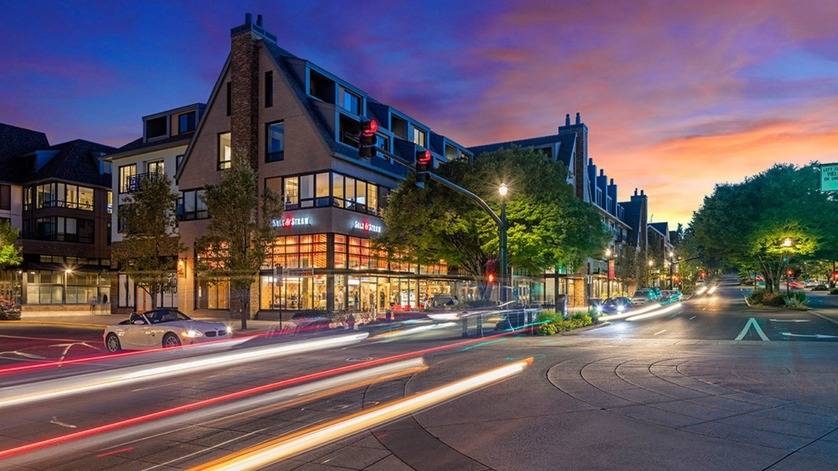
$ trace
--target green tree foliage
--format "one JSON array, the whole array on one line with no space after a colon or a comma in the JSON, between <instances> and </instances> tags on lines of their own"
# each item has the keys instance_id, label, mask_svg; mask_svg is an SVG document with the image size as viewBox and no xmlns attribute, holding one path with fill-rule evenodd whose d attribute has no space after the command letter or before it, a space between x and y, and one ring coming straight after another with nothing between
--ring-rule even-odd
<instances>
[{"instance_id":1,"label":"green tree foliage","mask_svg":"<svg viewBox=\"0 0 838 471\"><path fill-rule=\"evenodd\" d=\"M119 210L125 222L123 240L113 247L114 258L124 272L131 276L135 283L147 292L151 297L152 307L156 307L158 295L176 283L176 260L181 248L175 229L176 225L175 213L178 195L172 190L170 179L164 175L150 174L140 180L137 190L129 195Z\"/></svg>"},{"instance_id":2,"label":"green tree foliage","mask_svg":"<svg viewBox=\"0 0 838 471\"><path fill-rule=\"evenodd\" d=\"M817 163L800 168L787 164L779 164L738 184L717 185L713 193L705 198L702 206L694 215L683 245L686 250L697 256L710 268L733 266L743 271L758 271L765 277L767 291L776 293L788 263L808 260L836 258L838 226L838 203L833 196L819 192L819 171ZM790 247L782 245L787 238L791 243Z\"/></svg>"},{"instance_id":3,"label":"green tree foliage","mask_svg":"<svg viewBox=\"0 0 838 471\"><path fill-rule=\"evenodd\" d=\"M21 250L17 242L19 236L19 232L16 228L12 227L10 222L0 222L0 269L3 269L16 266L21 264L23 260Z\"/></svg>"},{"instance_id":4,"label":"green tree foliage","mask_svg":"<svg viewBox=\"0 0 838 471\"><path fill-rule=\"evenodd\" d=\"M223 180L218 185L206 187L206 205L211 218L207 233L197 243L201 255L198 266L199 276L214 281L229 280L232 297L238 301L242 329L246 329L249 310L250 290L259 273L275 235L271 221L281 215L281 209L278 197L267 189L260 199L258 192L258 176L248 163L234 160L233 167L225 173ZM236 307L231 303L231 310Z\"/></svg>"},{"instance_id":5,"label":"green tree foliage","mask_svg":"<svg viewBox=\"0 0 838 471\"><path fill-rule=\"evenodd\" d=\"M506 200L507 208L509 263L517 269L538 273L548 268L560 266L579 267L587 257L601 254L609 236L599 215L594 208L578 200L568 184L565 165L548 159L543 153L515 148L480 154L473 163L462 161L448 162L436 170L438 174L478 195L499 213L501 201L497 189L503 181L511 188ZM499 244L497 223L471 199L431 181L425 189L418 189L410 176L391 196L383 215L387 229L378 242L394 252L408 254L418 262L443 259L463 273L470 275L480 284L484 281L487 262L497 257Z\"/></svg>"}]
</instances>

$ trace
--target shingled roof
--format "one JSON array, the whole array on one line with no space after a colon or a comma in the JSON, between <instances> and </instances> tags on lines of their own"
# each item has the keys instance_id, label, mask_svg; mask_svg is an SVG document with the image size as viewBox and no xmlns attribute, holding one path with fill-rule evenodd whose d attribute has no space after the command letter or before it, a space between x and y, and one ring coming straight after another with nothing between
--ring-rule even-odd
<instances>
[{"instance_id":1,"label":"shingled roof","mask_svg":"<svg viewBox=\"0 0 838 471\"><path fill-rule=\"evenodd\" d=\"M0 181L5 181L18 183L26 177L28 166L23 156L36 150L50 147L45 133L0 123Z\"/></svg>"},{"instance_id":2,"label":"shingled roof","mask_svg":"<svg viewBox=\"0 0 838 471\"><path fill-rule=\"evenodd\" d=\"M48 162L38 169L34 169L27 180L34 181L48 179L57 179L106 187L111 187L111 175L100 173L99 158L112 153L117 150L112 147L84 140L78 139L49 147L47 150L58 150L57 154L51 158Z\"/></svg>"}]
</instances>

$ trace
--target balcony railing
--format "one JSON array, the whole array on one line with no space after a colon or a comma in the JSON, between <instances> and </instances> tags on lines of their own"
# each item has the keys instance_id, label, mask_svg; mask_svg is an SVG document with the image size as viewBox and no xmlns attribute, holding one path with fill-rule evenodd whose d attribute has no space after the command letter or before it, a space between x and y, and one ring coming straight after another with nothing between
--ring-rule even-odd
<instances>
[{"instance_id":1,"label":"balcony railing","mask_svg":"<svg viewBox=\"0 0 838 471\"><path fill-rule=\"evenodd\" d=\"M150 172L146 173L142 173L133 175L128 177L125 192L132 193L138 191L142 182L146 180L153 179L160 179L164 178L164 174L159 172Z\"/></svg>"}]
</instances>

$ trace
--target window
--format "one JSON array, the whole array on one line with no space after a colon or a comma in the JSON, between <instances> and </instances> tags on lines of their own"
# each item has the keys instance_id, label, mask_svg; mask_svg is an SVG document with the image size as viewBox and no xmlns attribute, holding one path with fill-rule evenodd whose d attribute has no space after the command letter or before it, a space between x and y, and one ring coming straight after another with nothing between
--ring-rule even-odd
<instances>
[{"instance_id":1,"label":"window","mask_svg":"<svg viewBox=\"0 0 838 471\"><path fill-rule=\"evenodd\" d=\"M231 82L227 82L226 87L226 115L229 116L231 115L231 99L232 97Z\"/></svg>"},{"instance_id":2,"label":"window","mask_svg":"<svg viewBox=\"0 0 838 471\"><path fill-rule=\"evenodd\" d=\"M204 219L209 216L204 198L205 191L202 189L197 190L192 190L182 191L178 203L178 215L180 220Z\"/></svg>"},{"instance_id":3,"label":"window","mask_svg":"<svg viewBox=\"0 0 838 471\"><path fill-rule=\"evenodd\" d=\"M218 169L221 170L231 168L232 164L231 141L231 133L229 132L218 134Z\"/></svg>"},{"instance_id":4,"label":"window","mask_svg":"<svg viewBox=\"0 0 838 471\"><path fill-rule=\"evenodd\" d=\"M335 83L331 80L313 70L309 70L309 95L325 102L333 104L335 103Z\"/></svg>"},{"instance_id":5,"label":"window","mask_svg":"<svg viewBox=\"0 0 838 471\"><path fill-rule=\"evenodd\" d=\"M290 209L298 207L299 203L299 180L295 177L293 178L284 178L284 190L283 192L286 209Z\"/></svg>"},{"instance_id":6,"label":"window","mask_svg":"<svg viewBox=\"0 0 838 471\"><path fill-rule=\"evenodd\" d=\"M194 131L196 127L196 112L192 111L187 113L180 114L178 117L178 133L181 134L189 132Z\"/></svg>"},{"instance_id":7,"label":"window","mask_svg":"<svg viewBox=\"0 0 838 471\"><path fill-rule=\"evenodd\" d=\"M292 269L301 268L327 268L327 239L326 234L317 234L282 236L276 237L275 241L268 249L268 253L266 267L279 266Z\"/></svg>"},{"instance_id":8,"label":"window","mask_svg":"<svg viewBox=\"0 0 838 471\"><path fill-rule=\"evenodd\" d=\"M376 134L376 147L377 149L376 154L381 157L385 158L388 156L383 152L390 152L390 141L389 137L380 134Z\"/></svg>"},{"instance_id":9,"label":"window","mask_svg":"<svg viewBox=\"0 0 838 471\"><path fill-rule=\"evenodd\" d=\"M159 160L157 161L151 161L146 163L146 172L149 174L154 174L160 176L165 175L164 166L164 160Z\"/></svg>"},{"instance_id":10,"label":"window","mask_svg":"<svg viewBox=\"0 0 838 471\"><path fill-rule=\"evenodd\" d=\"M273 71L266 71L264 75L264 90L265 94L264 98L265 108L272 107L273 103Z\"/></svg>"},{"instance_id":11,"label":"window","mask_svg":"<svg viewBox=\"0 0 838 471\"><path fill-rule=\"evenodd\" d=\"M165 116L156 118L150 119L146 121L146 139L153 139L167 136L168 132L167 131L167 117Z\"/></svg>"},{"instance_id":12,"label":"window","mask_svg":"<svg viewBox=\"0 0 838 471\"><path fill-rule=\"evenodd\" d=\"M391 123L392 131L395 136L407 140L407 121L397 116L391 116Z\"/></svg>"},{"instance_id":13,"label":"window","mask_svg":"<svg viewBox=\"0 0 838 471\"><path fill-rule=\"evenodd\" d=\"M224 280L212 281L200 279L198 283L197 298L197 304L199 308L206 309L229 309L229 280Z\"/></svg>"},{"instance_id":14,"label":"window","mask_svg":"<svg viewBox=\"0 0 838 471\"><path fill-rule=\"evenodd\" d=\"M42 240L72 242L93 243L94 224L93 220L61 217L45 217L35 219L35 229L34 238Z\"/></svg>"},{"instance_id":15,"label":"window","mask_svg":"<svg viewBox=\"0 0 838 471\"><path fill-rule=\"evenodd\" d=\"M119 166L119 193L128 193L130 190L133 181L136 174L136 164L128 164L130 165Z\"/></svg>"},{"instance_id":16,"label":"window","mask_svg":"<svg viewBox=\"0 0 838 471\"><path fill-rule=\"evenodd\" d=\"M342 95L341 106L346 110L356 115L361 115L361 97L349 91L344 89Z\"/></svg>"},{"instance_id":17,"label":"window","mask_svg":"<svg viewBox=\"0 0 838 471\"><path fill-rule=\"evenodd\" d=\"M308 175L303 175L299 177L300 207L310 207L314 206L314 177L313 173Z\"/></svg>"},{"instance_id":18,"label":"window","mask_svg":"<svg viewBox=\"0 0 838 471\"><path fill-rule=\"evenodd\" d=\"M319 207L330 206L331 204L329 199L330 193L329 185L330 181L328 171L323 173L318 173L315 178L315 206Z\"/></svg>"},{"instance_id":19,"label":"window","mask_svg":"<svg viewBox=\"0 0 838 471\"><path fill-rule=\"evenodd\" d=\"M413 142L418 145L427 148L427 133L420 129L413 127Z\"/></svg>"},{"instance_id":20,"label":"window","mask_svg":"<svg viewBox=\"0 0 838 471\"><path fill-rule=\"evenodd\" d=\"M265 129L267 129L266 134L267 138L266 145L266 162L270 162L279 161L284 159L284 122L268 123Z\"/></svg>"},{"instance_id":21,"label":"window","mask_svg":"<svg viewBox=\"0 0 838 471\"><path fill-rule=\"evenodd\" d=\"M76 188L78 188L78 199L77 208L84 210L93 211L94 207L94 189L80 186Z\"/></svg>"},{"instance_id":22,"label":"window","mask_svg":"<svg viewBox=\"0 0 838 471\"><path fill-rule=\"evenodd\" d=\"M11 185L0 184L0 210L11 210Z\"/></svg>"},{"instance_id":23,"label":"window","mask_svg":"<svg viewBox=\"0 0 838 471\"><path fill-rule=\"evenodd\" d=\"M113 196L112 191L107 191L106 193L107 203L106 210L108 214L111 214L112 212L113 200Z\"/></svg>"}]
</instances>

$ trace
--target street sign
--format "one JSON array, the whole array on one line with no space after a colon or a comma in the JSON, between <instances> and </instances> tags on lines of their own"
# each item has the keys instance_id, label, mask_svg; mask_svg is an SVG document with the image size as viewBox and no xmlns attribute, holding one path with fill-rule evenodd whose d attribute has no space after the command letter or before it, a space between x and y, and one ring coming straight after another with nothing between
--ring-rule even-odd
<instances>
[{"instance_id":1,"label":"street sign","mask_svg":"<svg viewBox=\"0 0 838 471\"><path fill-rule=\"evenodd\" d=\"M821 191L823 192L838 191L838 163L834 163L830 164L821 164Z\"/></svg>"}]
</instances>

